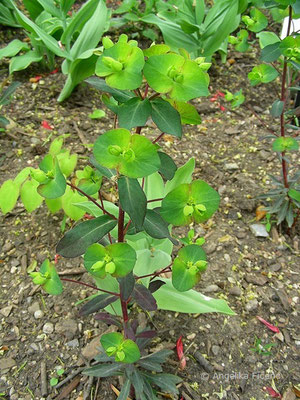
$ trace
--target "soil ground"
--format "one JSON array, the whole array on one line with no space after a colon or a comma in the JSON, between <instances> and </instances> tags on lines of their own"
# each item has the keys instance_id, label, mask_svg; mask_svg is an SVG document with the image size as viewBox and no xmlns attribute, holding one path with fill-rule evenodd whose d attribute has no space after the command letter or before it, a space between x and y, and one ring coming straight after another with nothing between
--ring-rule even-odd
<instances>
[{"instance_id":1,"label":"soil ground","mask_svg":"<svg viewBox=\"0 0 300 400\"><path fill-rule=\"evenodd\" d=\"M296 399L290 388L300 383L299 284L299 223L291 237L274 225L268 238L255 237L249 226L255 222L255 209L262 203L255 197L270 188L268 173L279 176L279 163L268 141L261 139L268 134L265 124L278 130L277 121L270 119L268 110L274 99L278 88L276 83L263 87L249 88L247 74L258 59L255 50L245 55L231 53L229 62L223 65L215 64L211 71L211 92L243 89L247 99L245 104L235 112L229 110L221 111L216 103L203 98L195 104L202 118L201 126L185 126L185 134L182 141L167 138L162 144L180 166L192 156L196 159L195 177L206 181L219 191L222 199L220 209L208 224L195 226L197 235L205 237L209 266L197 288L208 296L225 299L237 315L229 316L210 314L193 315L158 312L153 316L153 323L159 331L159 337L152 346L156 348L163 347L174 348L179 337L183 337L187 366L180 371L176 355L169 361L168 370L182 377L184 383L179 387L180 399L202 399L261 400L270 397L265 388L272 386L287 399ZM6 399L41 399L44 383L48 388L46 398L83 399L92 387L89 398L112 400L116 398L109 387L112 382L118 388L118 380L89 381L87 377L79 374L57 389L50 386L50 377L57 377L56 368L64 368L60 381L85 364L90 353L98 346L100 334L107 330L107 326L92 319L79 317L75 303L91 294L91 290L67 283L62 296L55 297L47 295L33 286L26 270L35 260L39 264L47 256L54 257L56 244L62 235L60 228L63 214L50 215L46 207L42 206L31 214L27 214L21 203L10 213L1 217L0 260L1 277L0 310L0 394ZM98 121L91 120L88 116L95 108L103 108L99 93L87 85L82 85L61 105L56 100L65 79L61 73L53 74L44 73L35 66L15 75L21 83L11 104L3 109L6 116L12 120L11 128L0 136L0 182L13 177L26 165L36 166L46 150L50 139L59 134L68 133L67 147L80 155L80 163L86 164L89 151L85 144L94 142L98 135L112 127L112 116L108 110L106 117ZM58 269L69 273L81 267L81 259L61 260ZM281 333L276 335L257 320L256 315L279 327ZM254 352L256 337L263 346L272 343L269 355L261 355L258 347ZM7 76L7 60L2 60L0 66L1 81ZM90 278L83 272L68 277L88 282ZM6 30L1 33L7 43L14 34ZM45 119L54 128L51 132L40 125ZM29 81L38 74L43 76L36 84ZM292 160L293 165L299 164L298 154ZM141 312L139 317L142 321L146 316Z\"/></svg>"}]
</instances>

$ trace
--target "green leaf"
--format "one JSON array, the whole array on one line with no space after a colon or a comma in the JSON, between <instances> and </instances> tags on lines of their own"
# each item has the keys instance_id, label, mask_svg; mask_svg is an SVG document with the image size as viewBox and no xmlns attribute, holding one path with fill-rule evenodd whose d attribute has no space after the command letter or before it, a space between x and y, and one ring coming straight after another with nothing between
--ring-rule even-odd
<instances>
[{"instance_id":1,"label":"green leaf","mask_svg":"<svg viewBox=\"0 0 300 400\"><path fill-rule=\"evenodd\" d=\"M300 203L300 191L295 189L290 189L288 192L288 196L293 199Z\"/></svg>"},{"instance_id":2,"label":"green leaf","mask_svg":"<svg viewBox=\"0 0 300 400\"><path fill-rule=\"evenodd\" d=\"M122 386L121 390L118 397L118 400L127 400L128 397L130 393L131 385L131 381L128 379L126 379Z\"/></svg>"},{"instance_id":3,"label":"green leaf","mask_svg":"<svg viewBox=\"0 0 300 400\"><path fill-rule=\"evenodd\" d=\"M83 254L90 245L97 242L105 235L117 225L117 221L113 219L107 215L104 215L97 218L91 220L85 221L77 225L66 234L59 242L56 249L56 252L64 257L69 258L76 257Z\"/></svg>"},{"instance_id":4,"label":"green leaf","mask_svg":"<svg viewBox=\"0 0 300 400\"><path fill-rule=\"evenodd\" d=\"M194 221L197 223L207 221L218 208L220 200L219 194L210 186L205 182L201 180L197 180L189 184L182 184L168 193L162 202L162 206L160 212L161 216L168 222L177 226L186 225Z\"/></svg>"},{"instance_id":5,"label":"green leaf","mask_svg":"<svg viewBox=\"0 0 300 400\"><path fill-rule=\"evenodd\" d=\"M189 290L199 282L201 278L201 272L206 269L206 254L200 246L193 244L181 248L178 253L173 263L172 272L172 284L177 290L181 292Z\"/></svg>"},{"instance_id":6,"label":"green leaf","mask_svg":"<svg viewBox=\"0 0 300 400\"><path fill-rule=\"evenodd\" d=\"M117 332L105 334L101 336L100 342L108 356L114 356L117 362L128 363L133 363L137 361L140 357L140 352L138 347L135 342L129 339L125 339L122 334Z\"/></svg>"},{"instance_id":7,"label":"green leaf","mask_svg":"<svg viewBox=\"0 0 300 400\"><path fill-rule=\"evenodd\" d=\"M38 167L47 174L51 174L46 182L39 185L37 190L40 195L46 198L53 199L61 196L64 194L66 187L66 181L60 169L59 164L56 158L54 158L48 153Z\"/></svg>"},{"instance_id":8,"label":"green leaf","mask_svg":"<svg viewBox=\"0 0 300 400\"><path fill-rule=\"evenodd\" d=\"M209 94L208 89L209 79L208 74L202 71L196 62L185 58L176 54L162 54L164 55L152 56L146 61L144 69L144 75L150 87L160 93L168 93L172 99L183 101L187 101L200 96L206 96Z\"/></svg>"},{"instance_id":9,"label":"green leaf","mask_svg":"<svg viewBox=\"0 0 300 400\"><path fill-rule=\"evenodd\" d=\"M254 67L250 73L248 73L248 77L252 86L254 86L260 83L267 83L273 81L279 75L276 69L273 67L269 65L265 64L261 64L261 65Z\"/></svg>"},{"instance_id":10,"label":"green leaf","mask_svg":"<svg viewBox=\"0 0 300 400\"><path fill-rule=\"evenodd\" d=\"M90 245L87 249L84 256L84 263L85 267L89 273L96 277L103 278L108 274L112 275L114 277L124 277L132 271L136 262L136 252L128 243L115 243L105 247L97 243Z\"/></svg>"},{"instance_id":11,"label":"green leaf","mask_svg":"<svg viewBox=\"0 0 300 400\"><path fill-rule=\"evenodd\" d=\"M26 167L18 173L14 180L14 182L15 184L20 186L28 177L30 175L31 169L30 167Z\"/></svg>"},{"instance_id":12,"label":"green leaf","mask_svg":"<svg viewBox=\"0 0 300 400\"><path fill-rule=\"evenodd\" d=\"M86 369L81 372L85 375L104 378L106 377L123 375L122 374L122 370L124 369L125 365L121 365L120 363L116 363L110 364L107 363L103 364L98 364L92 367Z\"/></svg>"},{"instance_id":13,"label":"green leaf","mask_svg":"<svg viewBox=\"0 0 300 400\"><path fill-rule=\"evenodd\" d=\"M165 195L178 186L183 183L190 183L192 180L192 175L194 171L195 165L195 160L194 158L190 158L184 165L177 169L177 170L173 178L173 179L166 183L165 188Z\"/></svg>"},{"instance_id":14,"label":"green leaf","mask_svg":"<svg viewBox=\"0 0 300 400\"><path fill-rule=\"evenodd\" d=\"M18 39L14 39L16 40L11 41L7 46L0 49L0 59L1 59L5 57L12 57L19 53L21 51L26 51L30 50L30 48L28 44L23 42Z\"/></svg>"},{"instance_id":15,"label":"green leaf","mask_svg":"<svg viewBox=\"0 0 300 400\"><path fill-rule=\"evenodd\" d=\"M144 285L140 284L136 283L138 284L135 284L132 296L140 307L147 311L153 311L157 310L157 306L156 301L152 294Z\"/></svg>"},{"instance_id":16,"label":"green leaf","mask_svg":"<svg viewBox=\"0 0 300 400\"><path fill-rule=\"evenodd\" d=\"M261 52L260 60L267 63L270 63L277 60L281 55L281 52L279 46L280 46L280 42L275 42L275 43L268 45L263 48Z\"/></svg>"},{"instance_id":17,"label":"green leaf","mask_svg":"<svg viewBox=\"0 0 300 400\"><path fill-rule=\"evenodd\" d=\"M257 34L258 39L259 37L259 42L260 46L262 49L267 46L271 45L275 43L280 43L280 40L278 36L273 32L264 31Z\"/></svg>"},{"instance_id":18,"label":"green leaf","mask_svg":"<svg viewBox=\"0 0 300 400\"><path fill-rule=\"evenodd\" d=\"M283 111L284 106L284 102L279 100L275 100L272 105L270 112L271 114L274 118L279 117L280 117Z\"/></svg>"},{"instance_id":19,"label":"green leaf","mask_svg":"<svg viewBox=\"0 0 300 400\"><path fill-rule=\"evenodd\" d=\"M159 98L157 98L151 101L152 110L151 115L154 122L161 131L175 136L181 138L182 134L181 120L178 111L168 102Z\"/></svg>"},{"instance_id":20,"label":"green leaf","mask_svg":"<svg viewBox=\"0 0 300 400\"><path fill-rule=\"evenodd\" d=\"M180 377L170 374L165 373L159 374L149 374L143 373L151 383L157 386L167 393L171 393L176 395L178 394L178 390L176 386L179 383L183 381Z\"/></svg>"},{"instance_id":21,"label":"green leaf","mask_svg":"<svg viewBox=\"0 0 300 400\"><path fill-rule=\"evenodd\" d=\"M27 180L22 186L20 192L21 199L27 212L31 213L33 211L40 206L44 199L38 194L37 189L39 183L34 180Z\"/></svg>"},{"instance_id":22,"label":"green leaf","mask_svg":"<svg viewBox=\"0 0 300 400\"><path fill-rule=\"evenodd\" d=\"M143 100L138 97L134 97L121 105L118 109L118 112L117 112L119 120L118 121L121 128L125 128L129 130L134 127L140 126L144 126L148 119L151 113L152 108L150 103L148 99Z\"/></svg>"},{"instance_id":23,"label":"green leaf","mask_svg":"<svg viewBox=\"0 0 300 400\"><path fill-rule=\"evenodd\" d=\"M95 109L92 113L88 115L90 117L88 118L95 119L100 119L104 117L105 117L106 113L103 110L99 109Z\"/></svg>"},{"instance_id":24,"label":"green leaf","mask_svg":"<svg viewBox=\"0 0 300 400\"><path fill-rule=\"evenodd\" d=\"M14 182L13 180L9 179L3 183L0 189L0 205L1 211L5 214L9 212L15 207L17 200L19 196L19 185Z\"/></svg>"},{"instance_id":25,"label":"green leaf","mask_svg":"<svg viewBox=\"0 0 300 400\"><path fill-rule=\"evenodd\" d=\"M172 284L170 279L160 278L159 279L167 283L153 294L156 299L158 305L158 309L168 310L171 311L185 313L207 313L216 312L229 315L234 315L236 314L232 311L224 300L214 299L208 297L203 295L192 289L186 292L180 292L175 289Z\"/></svg>"},{"instance_id":26,"label":"green leaf","mask_svg":"<svg viewBox=\"0 0 300 400\"><path fill-rule=\"evenodd\" d=\"M107 18L107 9L104 1L100 0L98 3L96 8L86 24L83 27L80 32L80 33L72 47L70 53L71 57L75 60L81 56L85 52L90 49L94 49L98 44L103 33L105 29Z\"/></svg>"},{"instance_id":27,"label":"green leaf","mask_svg":"<svg viewBox=\"0 0 300 400\"><path fill-rule=\"evenodd\" d=\"M170 51L170 47L164 44L153 44L155 45L151 45L148 49L143 50L144 54L146 57L150 57L156 55L165 54L169 52Z\"/></svg>"},{"instance_id":28,"label":"green leaf","mask_svg":"<svg viewBox=\"0 0 300 400\"><path fill-rule=\"evenodd\" d=\"M185 102L173 100L174 99L168 99L167 101L179 112L181 120L181 124L185 125L186 124L196 125L201 123L201 118L196 108L191 104Z\"/></svg>"},{"instance_id":29,"label":"green leaf","mask_svg":"<svg viewBox=\"0 0 300 400\"><path fill-rule=\"evenodd\" d=\"M38 53L35 51L29 51L23 55L14 57L11 60L9 66L9 73L12 74L13 72L18 71L25 69L33 62L37 62L41 61L43 57Z\"/></svg>"},{"instance_id":30,"label":"green leaf","mask_svg":"<svg viewBox=\"0 0 300 400\"><path fill-rule=\"evenodd\" d=\"M58 382L58 378L52 377L50 380L50 386L52 386L52 387L57 385Z\"/></svg>"},{"instance_id":31,"label":"green leaf","mask_svg":"<svg viewBox=\"0 0 300 400\"><path fill-rule=\"evenodd\" d=\"M157 239L168 238L173 244L177 244L177 241L171 237L171 236L168 229L168 225L160 215L160 214L153 210L148 209L146 213L144 224L144 228L147 233L152 237Z\"/></svg>"},{"instance_id":32,"label":"green leaf","mask_svg":"<svg viewBox=\"0 0 300 400\"><path fill-rule=\"evenodd\" d=\"M129 131L125 129L113 129L101 135L96 141L94 145L94 158L103 166L109 168L115 168L122 174L132 178L144 177L151 174L159 169L160 165L160 160L155 145L147 138L136 134L131 135Z\"/></svg>"},{"instance_id":33,"label":"green leaf","mask_svg":"<svg viewBox=\"0 0 300 400\"><path fill-rule=\"evenodd\" d=\"M140 48L133 46L128 43L119 42L109 48L104 50L103 54L99 58L97 62L95 72L97 76L105 77L106 83L111 87L122 90L132 90L138 88L142 81L142 71L144 64L144 56L142 51Z\"/></svg>"},{"instance_id":34,"label":"green leaf","mask_svg":"<svg viewBox=\"0 0 300 400\"><path fill-rule=\"evenodd\" d=\"M280 137L276 139L275 139L272 146L273 150L277 152L292 151L296 151L299 149L299 145L296 139L289 137Z\"/></svg>"},{"instance_id":35,"label":"green leaf","mask_svg":"<svg viewBox=\"0 0 300 400\"><path fill-rule=\"evenodd\" d=\"M118 187L120 202L122 208L130 217L134 225L138 231L142 230L145 217L146 213L147 203L147 199L144 192L136 179L129 178L124 176L118 179Z\"/></svg>"},{"instance_id":36,"label":"green leaf","mask_svg":"<svg viewBox=\"0 0 300 400\"><path fill-rule=\"evenodd\" d=\"M246 16L242 18L243 22L246 24L248 29L253 32L259 32L263 30L268 25L268 21L264 14L257 8L252 8L250 11L251 20L250 18Z\"/></svg>"},{"instance_id":37,"label":"green leaf","mask_svg":"<svg viewBox=\"0 0 300 400\"><path fill-rule=\"evenodd\" d=\"M53 213L53 214L59 211L62 207L62 202L61 198L57 198L55 199L45 199L45 202L47 206L51 213Z\"/></svg>"},{"instance_id":38,"label":"green leaf","mask_svg":"<svg viewBox=\"0 0 300 400\"><path fill-rule=\"evenodd\" d=\"M80 310L79 313L81 316L85 316L91 314L100 310L111 304L116 301L119 297L114 295L108 294L100 294L95 297L91 300L86 303Z\"/></svg>"},{"instance_id":39,"label":"green leaf","mask_svg":"<svg viewBox=\"0 0 300 400\"><path fill-rule=\"evenodd\" d=\"M40 284L46 292L52 295L58 295L62 293L63 287L59 277L56 271L54 263L51 263L47 258L42 264L39 272L31 272L30 275L32 277L35 284Z\"/></svg>"},{"instance_id":40,"label":"green leaf","mask_svg":"<svg viewBox=\"0 0 300 400\"><path fill-rule=\"evenodd\" d=\"M67 177L71 175L75 168L77 164L77 154L74 154L70 155L70 151L68 150L62 150L57 156L57 158L61 172Z\"/></svg>"},{"instance_id":41,"label":"green leaf","mask_svg":"<svg viewBox=\"0 0 300 400\"><path fill-rule=\"evenodd\" d=\"M117 173L116 170L112 169L107 169L109 168L104 167L97 162L93 156L91 156L89 160L90 162L101 174L110 179L111 178L115 176L116 176Z\"/></svg>"},{"instance_id":42,"label":"green leaf","mask_svg":"<svg viewBox=\"0 0 300 400\"><path fill-rule=\"evenodd\" d=\"M73 190L68 186L64 194L61 199L61 206L63 209L66 215L75 221L76 221L82 218L85 213L85 211L81 209L76 205L73 204L77 203L84 202L85 198L78 193L77 191Z\"/></svg>"},{"instance_id":43,"label":"green leaf","mask_svg":"<svg viewBox=\"0 0 300 400\"><path fill-rule=\"evenodd\" d=\"M130 379L135 391L135 396L140 399L143 393L143 378L140 372L135 368L132 372Z\"/></svg>"},{"instance_id":44,"label":"green leaf","mask_svg":"<svg viewBox=\"0 0 300 400\"><path fill-rule=\"evenodd\" d=\"M163 175L163 177L167 180L172 180L177 170L177 167L175 163L171 157L165 153L160 151L159 150L158 154L160 158L161 164L161 166L158 172Z\"/></svg>"},{"instance_id":45,"label":"green leaf","mask_svg":"<svg viewBox=\"0 0 300 400\"><path fill-rule=\"evenodd\" d=\"M102 79L94 76L85 80L85 83L86 82L94 87L99 90L106 93L110 93L117 101L121 103L125 103L126 102L132 98L136 97L135 96L132 92L128 91L121 90L113 88L107 85L104 79Z\"/></svg>"}]
</instances>

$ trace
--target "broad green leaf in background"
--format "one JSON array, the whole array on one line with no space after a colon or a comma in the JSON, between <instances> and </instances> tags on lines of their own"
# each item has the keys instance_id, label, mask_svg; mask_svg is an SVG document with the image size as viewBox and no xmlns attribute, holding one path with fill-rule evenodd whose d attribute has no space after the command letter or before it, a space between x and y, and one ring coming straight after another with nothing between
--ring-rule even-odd
<instances>
[{"instance_id":1,"label":"broad green leaf in background","mask_svg":"<svg viewBox=\"0 0 300 400\"><path fill-rule=\"evenodd\" d=\"M157 302L159 309L185 313L205 313L216 312L229 315L235 315L235 313L231 310L226 301L217 299L210 298L192 289L185 292L178 292L173 286L171 280L159 277L159 280L165 281L165 285L161 286L153 295Z\"/></svg>"},{"instance_id":2,"label":"broad green leaf in background","mask_svg":"<svg viewBox=\"0 0 300 400\"><path fill-rule=\"evenodd\" d=\"M18 39L14 39L16 40L11 41L7 46L0 49L0 59L1 59L5 57L12 57L19 53L21 51L26 51L30 50L30 48L28 44L23 42Z\"/></svg>"},{"instance_id":3,"label":"broad green leaf in background","mask_svg":"<svg viewBox=\"0 0 300 400\"><path fill-rule=\"evenodd\" d=\"M189 60L177 54L164 54L150 57L145 63L144 72L145 77L150 87L160 93L168 93L172 99L182 101L187 101L200 96L206 96L209 94L208 90L209 78L207 73L203 72L195 61Z\"/></svg>"},{"instance_id":4,"label":"broad green leaf in background","mask_svg":"<svg viewBox=\"0 0 300 400\"><path fill-rule=\"evenodd\" d=\"M145 217L147 205L147 199L144 192L141 187L137 180L123 176L118 179L118 189L121 207L130 217L133 223L137 230L141 230L142 229Z\"/></svg>"},{"instance_id":5,"label":"broad green leaf in background","mask_svg":"<svg viewBox=\"0 0 300 400\"><path fill-rule=\"evenodd\" d=\"M268 45L263 48L261 52L260 60L264 62L268 63L272 62L276 60L281 56L280 43L281 42L275 42L275 43Z\"/></svg>"},{"instance_id":6,"label":"broad green leaf in background","mask_svg":"<svg viewBox=\"0 0 300 400\"><path fill-rule=\"evenodd\" d=\"M197 180L189 184L181 184L170 192L167 195L163 200L160 212L161 216L168 222L176 226L189 224L193 221L198 223L203 222L209 219L217 209L219 205L220 197L218 193L210 186L205 182L201 180Z\"/></svg>"},{"instance_id":7,"label":"broad green leaf in background","mask_svg":"<svg viewBox=\"0 0 300 400\"><path fill-rule=\"evenodd\" d=\"M15 207L17 200L19 196L19 185L14 182L13 180L9 179L3 183L0 189L0 205L1 211L5 214L9 212Z\"/></svg>"},{"instance_id":8,"label":"broad green leaf in background","mask_svg":"<svg viewBox=\"0 0 300 400\"><path fill-rule=\"evenodd\" d=\"M56 249L57 253L67 258L71 258L76 257L83 254L90 245L97 242L111 230L117 225L117 221L113 219L107 215L103 215L94 219L85 221L77 225L72 229L65 234L64 236L59 242Z\"/></svg>"},{"instance_id":9,"label":"broad green leaf in background","mask_svg":"<svg viewBox=\"0 0 300 400\"><path fill-rule=\"evenodd\" d=\"M120 173L132 178L144 177L151 174L159 169L160 165L160 160L155 145L148 139L146 137L135 134L131 135L129 131L125 129L113 129L99 136L94 145L94 156L97 162L108 168L116 168Z\"/></svg>"},{"instance_id":10,"label":"broad green leaf in background","mask_svg":"<svg viewBox=\"0 0 300 400\"><path fill-rule=\"evenodd\" d=\"M201 272L205 271L207 262L206 261L206 255L203 249L199 246L195 244L191 244L180 249L173 263L172 272L172 284L177 290L181 292L189 290L199 282L201 278Z\"/></svg>"},{"instance_id":11,"label":"broad green leaf in background","mask_svg":"<svg viewBox=\"0 0 300 400\"><path fill-rule=\"evenodd\" d=\"M121 128L125 128L129 130L134 127L141 126L145 125L151 113L152 108L150 103L148 99L143 100L138 97L134 97L126 102L127 103L122 103L117 112L119 125Z\"/></svg>"},{"instance_id":12,"label":"broad green leaf in background","mask_svg":"<svg viewBox=\"0 0 300 400\"><path fill-rule=\"evenodd\" d=\"M21 199L27 212L29 212L29 213L33 211L40 206L44 199L43 197L38 194L37 189L37 188L39 184L37 181L33 180L26 180L26 181L22 186L20 192Z\"/></svg>"},{"instance_id":13,"label":"broad green leaf in background","mask_svg":"<svg viewBox=\"0 0 300 400\"><path fill-rule=\"evenodd\" d=\"M180 116L177 110L168 102L162 99L158 98L151 101L152 108L151 115L152 119L157 126L161 131L175 136L181 138L182 134L182 130Z\"/></svg>"},{"instance_id":14,"label":"broad green leaf in background","mask_svg":"<svg viewBox=\"0 0 300 400\"><path fill-rule=\"evenodd\" d=\"M252 86L254 86L260 83L267 83L273 81L279 75L276 69L270 65L265 64L261 64L255 67L254 67L250 73L248 73L248 77Z\"/></svg>"},{"instance_id":15,"label":"broad green leaf in background","mask_svg":"<svg viewBox=\"0 0 300 400\"><path fill-rule=\"evenodd\" d=\"M10 62L9 67L9 73L11 74L16 71L19 71L25 69L33 62L37 62L41 61L43 57L37 52L35 51L31 51L31 50L20 56L13 57Z\"/></svg>"}]
</instances>

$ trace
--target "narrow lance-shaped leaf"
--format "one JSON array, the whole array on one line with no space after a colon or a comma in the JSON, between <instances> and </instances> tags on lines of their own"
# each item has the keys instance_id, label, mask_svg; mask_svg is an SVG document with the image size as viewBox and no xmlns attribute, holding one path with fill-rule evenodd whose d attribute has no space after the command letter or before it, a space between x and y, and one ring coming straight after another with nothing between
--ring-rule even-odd
<instances>
[{"instance_id":1,"label":"narrow lance-shaped leaf","mask_svg":"<svg viewBox=\"0 0 300 400\"><path fill-rule=\"evenodd\" d=\"M116 301L119 297L114 295L108 294L100 294L89 301L82 307L79 313L84 316L85 316L98 311L104 308L110 304Z\"/></svg>"},{"instance_id":2,"label":"narrow lance-shaped leaf","mask_svg":"<svg viewBox=\"0 0 300 400\"><path fill-rule=\"evenodd\" d=\"M140 284L136 284L133 292L132 296L137 302L140 306L141 307L147 311L155 311L157 308L156 300L155 299L151 293L144 285Z\"/></svg>"},{"instance_id":3,"label":"narrow lance-shaped leaf","mask_svg":"<svg viewBox=\"0 0 300 400\"><path fill-rule=\"evenodd\" d=\"M71 258L76 257L83 254L90 245L97 242L105 235L117 225L117 221L113 219L108 215L104 215L97 218L91 220L85 221L77 225L64 236L59 242L56 249L57 254L59 254L67 258Z\"/></svg>"},{"instance_id":4,"label":"narrow lance-shaped leaf","mask_svg":"<svg viewBox=\"0 0 300 400\"><path fill-rule=\"evenodd\" d=\"M154 122L161 131L175 136L180 138L182 135L182 129L180 115L176 109L172 105L166 101L161 99L155 99L151 101L152 110L151 115Z\"/></svg>"},{"instance_id":5,"label":"narrow lance-shaped leaf","mask_svg":"<svg viewBox=\"0 0 300 400\"><path fill-rule=\"evenodd\" d=\"M152 237L158 239L168 238L173 244L177 244L178 242L174 239L170 235L168 227L168 223L161 217L159 213L153 210L148 209L146 213L145 221L144 222L144 226L143 226L146 232Z\"/></svg>"},{"instance_id":6,"label":"narrow lance-shaped leaf","mask_svg":"<svg viewBox=\"0 0 300 400\"><path fill-rule=\"evenodd\" d=\"M124 176L118 179L118 187L121 206L124 211L127 212L137 230L141 230L142 229L146 213L147 204L147 200L145 194L138 181L135 179L133 179Z\"/></svg>"},{"instance_id":7,"label":"narrow lance-shaped leaf","mask_svg":"<svg viewBox=\"0 0 300 400\"><path fill-rule=\"evenodd\" d=\"M139 97L135 97L122 104L118 109L118 118L119 126L130 130L131 128L139 126L144 126L146 123L151 113L152 108L150 103L148 99L141 100Z\"/></svg>"},{"instance_id":8,"label":"narrow lance-shaped leaf","mask_svg":"<svg viewBox=\"0 0 300 400\"><path fill-rule=\"evenodd\" d=\"M160 151L159 150L158 154L160 158L161 162L161 166L158 172L163 175L163 176L166 180L170 180L173 179L174 176L177 169L177 167L175 163L171 157L165 153Z\"/></svg>"},{"instance_id":9,"label":"narrow lance-shaped leaf","mask_svg":"<svg viewBox=\"0 0 300 400\"><path fill-rule=\"evenodd\" d=\"M123 301L127 301L131 295L134 289L135 283L135 279L132 272L123 277L118 279L120 287L120 292L121 298Z\"/></svg>"}]
</instances>

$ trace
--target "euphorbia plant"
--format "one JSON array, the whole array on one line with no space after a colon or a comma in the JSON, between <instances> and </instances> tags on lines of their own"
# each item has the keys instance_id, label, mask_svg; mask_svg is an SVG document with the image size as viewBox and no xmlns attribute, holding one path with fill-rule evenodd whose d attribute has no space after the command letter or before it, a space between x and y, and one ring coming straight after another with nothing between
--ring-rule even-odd
<instances>
[{"instance_id":1,"label":"euphorbia plant","mask_svg":"<svg viewBox=\"0 0 300 400\"><path fill-rule=\"evenodd\" d=\"M109 181L118 198L116 204L103 200L99 185L95 185L91 171L77 175L79 181L68 181L59 170L60 166L56 156L46 156L35 173L42 178L37 190L42 196L52 199L69 187L88 200L74 205L90 214L89 219L76 225L59 241L56 251L60 256L69 258L83 256L85 268L95 281L95 295L86 302L80 312L82 316L96 313L94 318L119 327L119 332L104 334L101 338L102 351L95 359L98 363L83 373L99 377L122 375L125 381L118 399L126 399L129 394L136 399L156 399L155 386L168 393L179 393L175 385L181 381L177 376L163 373L161 365L172 352L165 349L149 355L145 348L147 344L157 333L151 328L142 329L131 316L133 307L149 311L161 309L190 313L218 312L234 314L223 300L211 299L193 290L207 266L206 255L201 246L202 240L193 243L192 233L180 242L184 244L172 260L171 255L174 244L180 244L172 234L172 227L204 222L214 214L219 204L219 194L204 181L191 179L195 163L193 158L179 169L158 143L165 133L180 137L182 133L181 121L198 124L200 120L196 109L186 101L208 93L208 76L195 61L191 60L187 52L182 50L180 54L172 53L167 45L154 45L143 52L134 41L128 41L124 34L115 45L108 37L103 40L104 49L96 64L96 74L105 77L105 81L95 77L87 81L102 90L104 103L116 114L115 127L99 136L93 147L93 155L90 160L95 175L99 173ZM39 272L31 272L34 282L41 285L49 294L59 294L63 289L55 269L55 263L45 260ZM152 140L143 135L143 128L150 116L160 131ZM172 274L172 278L166 277L166 273ZM78 284L87 285L83 282L73 281Z\"/></svg>"}]
</instances>

